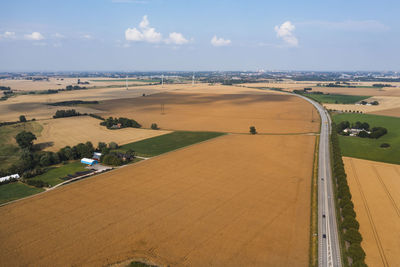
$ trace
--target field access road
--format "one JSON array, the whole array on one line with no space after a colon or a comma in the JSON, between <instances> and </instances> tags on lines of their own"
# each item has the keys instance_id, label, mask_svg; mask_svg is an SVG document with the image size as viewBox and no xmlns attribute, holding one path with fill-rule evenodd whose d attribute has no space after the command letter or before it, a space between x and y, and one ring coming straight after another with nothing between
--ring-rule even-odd
<instances>
[{"instance_id":1,"label":"field access road","mask_svg":"<svg viewBox=\"0 0 400 267\"><path fill-rule=\"evenodd\" d=\"M328 266L331 267L340 267L342 266L341 262L340 249L338 237L338 231L336 217L331 171L330 150L330 141L331 121L330 117L325 108L316 102L310 99L300 95L297 95L314 105L320 114L321 120L321 127L319 148L318 171L318 251L318 265L322 267Z\"/></svg>"}]
</instances>

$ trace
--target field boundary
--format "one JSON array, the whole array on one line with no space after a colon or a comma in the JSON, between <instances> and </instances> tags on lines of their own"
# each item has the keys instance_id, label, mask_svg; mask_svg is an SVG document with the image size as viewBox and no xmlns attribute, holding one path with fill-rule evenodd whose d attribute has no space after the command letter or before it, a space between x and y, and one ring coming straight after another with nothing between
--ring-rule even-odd
<instances>
[{"instance_id":1,"label":"field boundary","mask_svg":"<svg viewBox=\"0 0 400 267\"><path fill-rule=\"evenodd\" d=\"M313 172L311 186L311 202L310 225L310 238L309 259L309 265L314 267L318 266L318 173L318 169L319 148L318 150L320 139L318 134L315 143L315 147L313 167Z\"/></svg>"}]
</instances>

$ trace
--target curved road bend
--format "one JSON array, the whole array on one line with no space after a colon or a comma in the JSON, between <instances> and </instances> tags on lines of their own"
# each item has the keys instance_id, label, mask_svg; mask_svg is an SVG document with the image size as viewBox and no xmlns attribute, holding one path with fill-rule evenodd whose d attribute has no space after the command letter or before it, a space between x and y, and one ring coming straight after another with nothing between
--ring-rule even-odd
<instances>
[{"instance_id":1,"label":"curved road bend","mask_svg":"<svg viewBox=\"0 0 400 267\"><path fill-rule=\"evenodd\" d=\"M331 267L342 267L341 259L337 225L336 219L334 198L333 191L331 170L330 151L330 142L331 120L329 115L325 109L318 103L306 97L295 94L309 102L318 110L321 118L321 128L319 148L318 171L318 251L318 265L322 267L328 266Z\"/></svg>"}]
</instances>

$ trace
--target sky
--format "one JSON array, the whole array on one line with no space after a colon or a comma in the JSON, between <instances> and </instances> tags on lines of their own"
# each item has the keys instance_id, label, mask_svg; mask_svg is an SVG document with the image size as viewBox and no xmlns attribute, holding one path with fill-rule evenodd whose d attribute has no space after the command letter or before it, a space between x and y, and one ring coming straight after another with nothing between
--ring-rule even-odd
<instances>
[{"instance_id":1,"label":"sky","mask_svg":"<svg viewBox=\"0 0 400 267\"><path fill-rule=\"evenodd\" d=\"M0 71L228 71L283 70L346 71L400 71L400 15L400 1L374 0L283 0L277 1L235 0L101 0L0 0Z\"/></svg>"}]
</instances>

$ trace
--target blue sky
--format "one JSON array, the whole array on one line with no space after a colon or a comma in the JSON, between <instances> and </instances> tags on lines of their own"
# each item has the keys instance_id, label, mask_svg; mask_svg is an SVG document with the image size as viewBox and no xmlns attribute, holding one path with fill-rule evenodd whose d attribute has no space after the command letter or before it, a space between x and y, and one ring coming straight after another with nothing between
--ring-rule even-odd
<instances>
[{"instance_id":1,"label":"blue sky","mask_svg":"<svg viewBox=\"0 0 400 267\"><path fill-rule=\"evenodd\" d=\"M123 71L174 70L317 70L399 70L400 54L397 50L400 46L400 1L347 0L263 1L246 1L136 0L83 0L79 1L35 0L1 0L0 5L0 71L96 71L114 70Z\"/></svg>"}]
</instances>

